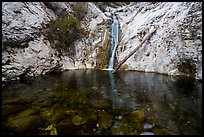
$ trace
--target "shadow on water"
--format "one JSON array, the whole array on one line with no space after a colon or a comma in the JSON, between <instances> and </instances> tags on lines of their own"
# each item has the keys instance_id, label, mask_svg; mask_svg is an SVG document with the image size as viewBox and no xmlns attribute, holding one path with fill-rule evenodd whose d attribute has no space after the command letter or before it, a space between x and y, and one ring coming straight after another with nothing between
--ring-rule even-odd
<instances>
[{"instance_id":1,"label":"shadow on water","mask_svg":"<svg viewBox=\"0 0 204 137\"><path fill-rule=\"evenodd\" d=\"M47 75L33 80L28 83L12 83L2 88L2 130L4 135L23 134L28 135L32 134L36 135L65 135L69 134L86 135L138 135L142 134L167 135L181 135L202 134L202 83L185 77L175 77L156 74L131 71L119 71L115 74L112 74L111 71L97 70L74 70L61 73Z\"/></svg>"}]
</instances>

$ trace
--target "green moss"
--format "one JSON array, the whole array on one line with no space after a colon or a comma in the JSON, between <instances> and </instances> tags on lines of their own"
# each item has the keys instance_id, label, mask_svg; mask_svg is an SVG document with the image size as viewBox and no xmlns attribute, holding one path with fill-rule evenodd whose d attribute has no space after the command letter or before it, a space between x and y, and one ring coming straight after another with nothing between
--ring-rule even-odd
<instances>
[{"instance_id":1,"label":"green moss","mask_svg":"<svg viewBox=\"0 0 204 137\"><path fill-rule=\"evenodd\" d=\"M81 27L81 23L80 22L76 17L71 14L64 14L54 20L51 21L48 27L47 31L43 32L46 34L44 34L53 46L61 51L63 48L63 51L67 51L71 55L75 55L75 51L74 42L79 39L88 35L88 31Z\"/></svg>"}]
</instances>

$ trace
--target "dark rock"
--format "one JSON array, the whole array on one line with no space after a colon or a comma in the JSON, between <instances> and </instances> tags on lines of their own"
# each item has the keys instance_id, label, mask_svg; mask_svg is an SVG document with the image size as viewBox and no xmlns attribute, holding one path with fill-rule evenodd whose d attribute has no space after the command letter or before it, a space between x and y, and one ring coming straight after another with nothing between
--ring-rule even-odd
<instances>
[{"instance_id":1,"label":"dark rock","mask_svg":"<svg viewBox=\"0 0 204 137\"><path fill-rule=\"evenodd\" d=\"M144 120L144 115L145 117L144 112L145 111L139 110L135 110L137 111L133 111L129 116L129 119L133 122L140 122Z\"/></svg>"},{"instance_id":2,"label":"dark rock","mask_svg":"<svg viewBox=\"0 0 204 137\"><path fill-rule=\"evenodd\" d=\"M32 102L32 99L30 98L22 98L24 99L20 98L13 98L11 99L7 99L2 101L2 102L4 105L15 104L24 104Z\"/></svg>"},{"instance_id":3,"label":"dark rock","mask_svg":"<svg viewBox=\"0 0 204 137\"><path fill-rule=\"evenodd\" d=\"M2 108L2 115L4 116L17 113L25 109L26 107L23 105L4 105Z\"/></svg>"},{"instance_id":4,"label":"dark rock","mask_svg":"<svg viewBox=\"0 0 204 137\"><path fill-rule=\"evenodd\" d=\"M123 122L119 122L117 123L116 123L111 127L110 132L111 130L111 135L126 135L128 130L128 124Z\"/></svg>"},{"instance_id":5,"label":"dark rock","mask_svg":"<svg viewBox=\"0 0 204 137\"><path fill-rule=\"evenodd\" d=\"M110 135L109 131L105 128L101 127L97 128L97 130L92 134L95 135Z\"/></svg>"},{"instance_id":6,"label":"dark rock","mask_svg":"<svg viewBox=\"0 0 204 137\"><path fill-rule=\"evenodd\" d=\"M8 120L7 127L9 129L15 132L20 133L24 133L30 131L39 126L42 124L42 121L40 116L32 115L33 116L29 116L13 120L12 119Z\"/></svg>"},{"instance_id":7,"label":"dark rock","mask_svg":"<svg viewBox=\"0 0 204 137\"><path fill-rule=\"evenodd\" d=\"M100 118L98 122L100 127L107 128L109 128L112 124L112 116L110 114L104 112L100 113L100 116L99 114Z\"/></svg>"},{"instance_id":8,"label":"dark rock","mask_svg":"<svg viewBox=\"0 0 204 137\"><path fill-rule=\"evenodd\" d=\"M17 119L29 116L37 114L39 114L39 110L33 109L34 108L31 108L27 109L17 114L17 117L16 115L14 119Z\"/></svg>"},{"instance_id":9,"label":"dark rock","mask_svg":"<svg viewBox=\"0 0 204 137\"><path fill-rule=\"evenodd\" d=\"M86 123L87 122L87 118L83 117L85 116L79 115L77 115L72 118L72 123L75 125L82 125Z\"/></svg>"},{"instance_id":10,"label":"dark rock","mask_svg":"<svg viewBox=\"0 0 204 137\"><path fill-rule=\"evenodd\" d=\"M60 111L55 113L54 113L50 120L49 119L50 123L58 123L59 121L64 119L65 115L64 111Z\"/></svg>"},{"instance_id":11,"label":"dark rock","mask_svg":"<svg viewBox=\"0 0 204 137\"><path fill-rule=\"evenodd\" d=\"M73 126L71 120L70 119L68 120L59 122L56 126L57 131L58 135L74 135L78 134L78 130L79 131L81 127L79 126Z\"/></svg>"}]
</instances>

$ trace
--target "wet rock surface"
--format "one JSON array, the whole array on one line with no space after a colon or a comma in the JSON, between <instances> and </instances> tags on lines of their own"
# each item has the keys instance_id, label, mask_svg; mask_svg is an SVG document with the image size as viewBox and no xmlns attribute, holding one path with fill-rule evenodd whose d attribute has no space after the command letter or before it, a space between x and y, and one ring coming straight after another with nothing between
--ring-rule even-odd
<instances>
[{"instance_id":1,"label":"wet rock surface","mask_svg":"<svg viewBox=\"0 0 204 137\"><path fill-rule=\"evenodd\" d=\"M15 132L20 133L24 133L32 130L41 125L42 123L41 117L36 115L31 115L33 116L28 116L12 120L13 119L9 119L7 124L7 128Z\"/></svg>"},{"instance_id":2,"label":"wet rock surface","mask_svg":"<svg viewBox=\"0 0 204 137\"><path fill-rule=\"evenodd\" d=\"M2 114L3 116L6 115L4 116L17 113L22 111L23 110L27 108L23 105L4 105L2 108Z\"/></svg>"}]
</instances>

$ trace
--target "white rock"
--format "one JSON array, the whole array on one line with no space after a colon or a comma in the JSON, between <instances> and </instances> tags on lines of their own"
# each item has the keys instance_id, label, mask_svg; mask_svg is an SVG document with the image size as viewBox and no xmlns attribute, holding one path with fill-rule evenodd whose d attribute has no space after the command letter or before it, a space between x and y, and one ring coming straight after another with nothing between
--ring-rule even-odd
<instances>
[{"instance_id":1,"label":"white rock","mask_svg":"<svg viewBox=\"0 0 204 137\"><path fill-rule=\"evenodd\" d=\"M137 8L131 8L135 10L127 16L123 13L118 13L121 22L122 28L120 43L117 49L118 55L118 61L120 61L130 52L139 45L140 42L147 33L153 29L152 25L153 26L158 26L158 28L149 41L144 43L142 47L132 56L123 64L129 66L127 67L136 70L141 70L153 72L166 73L170 75L180 75L183 74L179 71L178 64L184 62L189 59L193 62L191 65L195 64L196 67L195 76L197 79L201 78L202 70L198 67L202 65L202 54L200 50L202 46L201 45L200 31L193 29L189 29L189 27L194 26L194 28L203 28L200 24L201 20L200 21L201 15L202 3L196 2L189 3L183 2L174 2L152 3L143 2L135 4ZM190 25L189 15L193 20ZM192 37L192 33L194 34ZM119 49L123 49L122 51ZM184 40L189 39L191 40Z\"/></svg>"}]
</instances>

